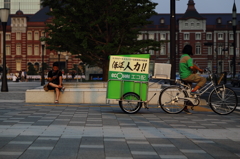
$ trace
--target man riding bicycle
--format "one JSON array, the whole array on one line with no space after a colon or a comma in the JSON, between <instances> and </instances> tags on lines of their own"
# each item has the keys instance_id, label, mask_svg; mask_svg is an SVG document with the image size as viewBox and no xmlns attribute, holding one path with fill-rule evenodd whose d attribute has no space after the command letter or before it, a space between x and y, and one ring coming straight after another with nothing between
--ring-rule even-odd
<instances>
[{"instance_id":1,"label":"man riding bicycle","mask_svg":"<svg viewBox=\"0 0 240 159\"><path fill-rule=\"evenodd\" d=\"M180 77L184 82L191 83L197 83L197 85L192 89L191 94L197 94L197 90L205 85L206 81L206 78L203 77L197 74L196 74L198 70L201 73L203 73L203 70L199 68L194 64L193 65L193 60L191 57L193 54L192 50L192 46L190 45L185 45L182 51L182 55L183 54L180 59L179 66ZM186 107L185 112L189 112L187 108Z\"/></svg>"}]
</instances>

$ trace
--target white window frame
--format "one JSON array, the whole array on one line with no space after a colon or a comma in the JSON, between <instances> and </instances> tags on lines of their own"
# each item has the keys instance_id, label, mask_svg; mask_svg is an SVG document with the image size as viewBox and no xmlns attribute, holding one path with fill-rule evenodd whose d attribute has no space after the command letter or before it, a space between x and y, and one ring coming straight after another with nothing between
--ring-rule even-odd
<instances>
[{"instance_id":1,"label":"white window frame","mask_svg":"<svg viewBox=\"0 0 240 159\"><path fill-rule=\"evenodd\" d=\"M229 51L229 55L233 55L234 53L234 47L232 46L230 46Z\"/></svg>"},{"instance_id":2,"label":"white window frame","mask_svg":"<svg viewBox=\"0 0 240 159\"><path fill-rule=\"evenodd\" d=\"M196 44L195 49L195 54L197 55L201 55L201 45L200 44Z\"/></svg>"},{"instance_id":3,"label":"white window frame","mask_svg":"<svg viewBox=\"0 0 240 159\"><path fill-rule=\"evenodd\" d=\"M188 33L184 33L184 40L190 40L190 34Z\"/></svg>"},{"instance_id":4,"label":"white window frame","mask_svg":"<svg viewBox=\"0 0 240 159\"><path fill-rule=\"evenodd\" d=\"M160 36L161 41L162 40L166 40L166 33L162 33Z\"/></svg>"},{"instance_id":5,"label":"white window frame","mask_svg":"<svg viewBox=\"0 0 240 159\"><path fill-rule=\"evenodd\" d=\"M218 33L218 40L223 40L223 33Z\"/></svg>"},{"instance_id":6,"label":"white window frame","mask_svg":"<svg viewBox=\"0 0 240 159\"><path fill-rule=\"evenodd\" d=\"M229 40L234 40L234 34L233 33L229 33Z\"/></svg>"},{"instance_id":7,"label":"white window frame","mask_svg":"<svg viewBox=\"0 0 240 159\"><path fill-rule=\"evenodd\" d=\"M208 55L212 55L212 46L208 46L207 51L208 49Z\"/></svg>"},{"instance_id":8,"label":"white window frame","mask_svg":"<svg viewBox=\"0 0 240 159\"><path fill-rule=\"evenodd\" d=\"M196 33L195 36L195 40L201 40L201 33Z\"/></svg>"},{"instance_id":9,"label":"white window frame","mask_svg":"<svg viewBox=\"0 0 240 159\"><path fill-rule=\"evenodd\" d=\"M212 33L207 33L206 36L206 40L212 40Z\"/></svg>"},{"instance_id":10,"label":"white window frame","mask_svg":"<svg viewBox=\"0 0 240 159\"><path fill-rule=\"evenodd\" d=\"M221 55L223 53L222 48L223 50L223 46L219 45L221 46L218 46L218 55Z\"/></svg>"},{"instance_id":11,"label":"white window frame","mask_svg":"<svg viewBox=\"0 0 240 159\"><path fill-rule=\"evenodd\" d=\"M166 45L162 44L164 45L161 45L160 55L166 55Z\"/></svg>"}]
</instances>

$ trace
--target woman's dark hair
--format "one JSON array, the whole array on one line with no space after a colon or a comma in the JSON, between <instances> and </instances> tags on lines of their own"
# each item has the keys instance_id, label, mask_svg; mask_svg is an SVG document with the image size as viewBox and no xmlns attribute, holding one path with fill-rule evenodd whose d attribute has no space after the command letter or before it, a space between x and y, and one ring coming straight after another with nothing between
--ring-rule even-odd
<instances>
[{"instance_id":1,"label":"woman's dark hair","mask_svg":"<svg viewBox=\"0 0 240 159\"><path fill-rule=\"evenodd\" d=\"M53 66L57 66L58 68L58 62L54 62L53 65Z\"/></svg>"},{"instance_id":2,"label":"woman's dark hair","mask_svg":"<svg viewBox=\"0 0 240 159\"><path fill-rule=\"evenodd\" d=\"M182 51L183 54L193 55L192 50L192 46L188 44L189 45L185 45Z\"/></svg>"}]
</instances>

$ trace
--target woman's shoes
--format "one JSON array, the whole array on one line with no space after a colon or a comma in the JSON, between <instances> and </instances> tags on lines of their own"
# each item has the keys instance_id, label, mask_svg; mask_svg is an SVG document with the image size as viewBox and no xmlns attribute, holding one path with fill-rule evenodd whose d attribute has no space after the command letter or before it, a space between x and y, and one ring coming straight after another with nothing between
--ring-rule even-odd
<instances>
[{"instance_id":1,"label":"woman's shoes","mask_svg":"<svg viewBox=\"0 0 240 159\"><path fill-rule=\"evenodd\" d=\"M54 103L56 103L56 104L60 102L57 100L56 99Z\"/></svg>"},{"instance_id":2,"label":"woman's shoes","mask_svg":"<svg viewBox=\"0 0 240 159\"><path fill-rule=\"evenodd\" d=\"M65 89L65 87L62 87L61 92L64 93Z\"/></svg>"}]
</instances>

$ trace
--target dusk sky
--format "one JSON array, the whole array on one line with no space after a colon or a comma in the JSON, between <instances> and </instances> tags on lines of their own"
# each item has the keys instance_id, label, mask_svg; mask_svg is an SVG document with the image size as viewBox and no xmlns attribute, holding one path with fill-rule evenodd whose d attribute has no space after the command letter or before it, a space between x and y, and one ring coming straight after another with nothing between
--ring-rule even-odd
<instances>
[{"instance_id":1,"label":"dusk sky","mask_svg":"<svg viewBox=\"0 0 240 159\"><path fill-rule=\"evenodd\" d=\"M195 7L199 13L232 13L232 11L234 0L194 0L195 4ZM159 13L170 13L170 0L153 0L151 1L159 4L156 7L156 12ZM178 1L176 0L176 13L185 13L187 6L188 0L180 0ZM236 5L237 9L237 13L240 13L240 0L235 0Z\"/></svg>"}]
</instances>

